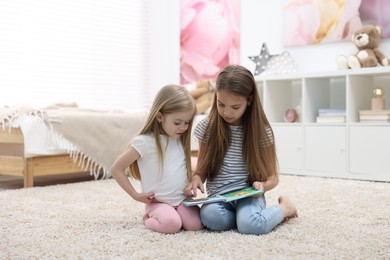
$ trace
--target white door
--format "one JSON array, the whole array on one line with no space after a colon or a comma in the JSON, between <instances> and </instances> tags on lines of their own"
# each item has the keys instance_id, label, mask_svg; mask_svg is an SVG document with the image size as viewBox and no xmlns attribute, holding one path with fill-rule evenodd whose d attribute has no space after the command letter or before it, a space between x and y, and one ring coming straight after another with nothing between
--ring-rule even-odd
<instances>
[{"instance_id":1,"label":"white door","mask_svg":"<svg viewBox=\"0 0 390 260\"><path fill-rule=\"evenodd\" d=\"M295 170L303 170L303 129L301 125L291 126L272 126L274 131L279 167L281 173L295 173L294 169Z\"/></svg>"},{"instance_id":2,"label":"white door","mask_svg":"<svg viewBox=\"0 0 390 260\"><path fill-rule=\"evenodd\" d=\"M306 126L305 131L305 166L306 170L315 171L344 174L346 171L346 126L326 126L322 125L320 126ZM339 176L336 174L330 174L334 176Z\"/></svg>"},{"instance_id":3,"label":"white door","mask_svg":"<svg viewBox=\"0 0 390 260\"><path fill-rule=\"evenodd\" d=\"M382 176L389 181L390 175L390 126L350 126L350 173L367 174L374 175L378 177ZM384 179L382 178L374 178L377 179Z\"/></svg>"}]
</instances>

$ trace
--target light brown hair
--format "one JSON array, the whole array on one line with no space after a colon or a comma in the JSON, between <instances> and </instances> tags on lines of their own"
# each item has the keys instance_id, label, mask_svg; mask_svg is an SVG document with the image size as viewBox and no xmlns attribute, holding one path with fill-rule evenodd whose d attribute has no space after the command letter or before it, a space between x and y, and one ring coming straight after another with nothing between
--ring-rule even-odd
<instances>
[{"instance_id":1,"label":"light brown hair","mask_svg":"<svg viewBox=\"0 0 390 260\"><path fill-rule=\"evenodd\" d=\"M242 125L243 131L242 150L247 169L249 173L247 181L250 186L255 181L265 181L271 176L278 176L278 169L274 137L272 129L265 114L260 100L256 83L252 73L244 67L239 65L231 65L227 67L218 75L216 83L216 92L223 90L231 92L232 94L244 97L251 101L242 116ZM229 125L219 114L217 108L217 96L216 94L209 116L209 124L204 135L200 149L197 168L195 173L205 177L209 180L213 180L219 172L226 153L231 143L231 135Z\"/></svg>"},{"instance_id":2,"label":"light brown hair","mask_svg":"<svg viewBox=\"0 0 390 260\"><path fill-rule=\"evenodd\" d=\"M161 144L161 139L160 134L164 132L161 125L156 118L159 113L166 115L178 112L183 112L193 110L194 112L187 129L180 138L183 145L185 156L188 180L191 176L191 155L190 142L193 119L196 113L196 109L195 102L188 90L183 86L171 84L165 86L159 90L154 100L147 119L140 133L140 135L152 133L155 139L161 170L163 166L164 150ZM137 162L130 165L130 176L140 181L140 174Z\"/></svg>"}]
</instances>

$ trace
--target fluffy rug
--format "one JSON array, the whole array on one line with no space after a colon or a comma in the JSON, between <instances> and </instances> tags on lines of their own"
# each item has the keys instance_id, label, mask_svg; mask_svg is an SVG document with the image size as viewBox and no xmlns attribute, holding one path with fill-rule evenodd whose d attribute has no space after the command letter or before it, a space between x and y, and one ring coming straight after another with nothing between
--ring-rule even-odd
<instances>
[{"instance_id":1,"label":"fluffy rug","mask_svg":"<svg viewBox=\"0 0 390 260\"><path fill-rule=\"evenodd\" d=\"M390 259L390 183L385 183L282 175L279 186L266 194L269 205L275 204L279 195L288 195L297 206L300 217L283 223L270 233L262 236L242 235L234 231L216 233L208 231L186 232L170 235L159 234L146 229L142 223L143 205L134 201L125 194L113 179L29 188L0 191L0 259L156 259ZM135 182L136 188L140 186Z\"/></svg>"}]
</instances>

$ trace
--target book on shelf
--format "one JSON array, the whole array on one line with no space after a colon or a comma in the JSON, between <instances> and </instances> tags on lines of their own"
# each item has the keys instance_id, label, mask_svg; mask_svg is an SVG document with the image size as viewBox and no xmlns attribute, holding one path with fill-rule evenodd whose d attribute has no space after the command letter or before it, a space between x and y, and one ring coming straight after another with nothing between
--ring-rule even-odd
<instances>
[{"instance_id":1,"label":"book on shelf","mask_svg":"<svg viewBox=\"0 0 390 260\"><path fill-rule=\"evenodd\" d=\"M370 120L364 119L359 121L361 122L359 123L390 123L390 119L388 120L382 120L374 119Z\"/></svg>"},{"instance_id":2,"label":"book on shelf","mask_svg":"<svg viewBox=\"0 0 390 260\"><path fill-rule=\"evenodd\" d=\"M344 109L327 109L321 108L323 109L318 109L318 116L346 116L346 110Z\"/></svg>"},{"instance_id":3,"label":"book on shelf","mask_svg":"<svg viewBox=\"0 0 390 260\"><path fill-rule=\"evenodd\" d=\"M390 115L390 110L360 110L359 113L359 115Z\"/></svg>"},{"instance_id":4,"label":"book on shelf","mask_svg":"<svg viewBox=\"0 0 390 260\"><path fill-rule=\"evenodd\" d=\"M316 123L345 123L346 121L346 117L344 116L317 116L316 119Z\"/></svg>"},{"instance_id":5,"label":"book on shelf","mask_svg":"<svg viewBox=\"0 0 390 260\"><path fill-rule=\"evenodd\" d=\"M379 123L390 122L390 110L360 110L359 113L359 118L360 122Z\"/></svg>"},{"instance_id":6,"label":"book on shelf","mask_svg":"<svg viewBox=\"0 0 390 260\"><path fill-rule=\"evenodd\" d=\"M390 114L361 114L360 116L359 114L359 119L362 120L390 120Z\"/></svg>"},{"instance_id":7,"label":"book on shelf","mask_svg":"<svg viewBox=\"0 0 390 260\"><path fill-rule=\"evenodd\" d=\"M187 199L182 202L183 205L188 206L192 206L202 204L207 204L217 202L228 202L241 199L248 197L253 196L260 194L262 194L265 192L262 190L257 190L252 187L248 187L243 189L230 192L224 194L211 196L203 198L195 198Z\"/></svg>"}]
</instances>

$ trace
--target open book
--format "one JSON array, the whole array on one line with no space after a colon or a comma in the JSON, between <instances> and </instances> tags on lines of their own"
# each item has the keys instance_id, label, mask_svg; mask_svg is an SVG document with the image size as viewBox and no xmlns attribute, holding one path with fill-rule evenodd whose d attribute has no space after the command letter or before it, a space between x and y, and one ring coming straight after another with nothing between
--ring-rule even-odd
<instances>
[{"instance_id":1,"label":"open book","mask_svg":"<svg viewBox=\"0 0 390 260\"><path fill-rule=\"evenodd\" d=\"M199 198L189 199L183 201L182 204L186 206L192 206L200 204L207 204L217 202L227 202L237 200L251 196L258 195L258 194L262 194L265 192L262 190L257 190L252 187L248 187L243 189L234 191L227 193L203 198Z\"/></svg>"}]
</instances>

